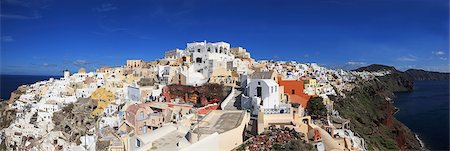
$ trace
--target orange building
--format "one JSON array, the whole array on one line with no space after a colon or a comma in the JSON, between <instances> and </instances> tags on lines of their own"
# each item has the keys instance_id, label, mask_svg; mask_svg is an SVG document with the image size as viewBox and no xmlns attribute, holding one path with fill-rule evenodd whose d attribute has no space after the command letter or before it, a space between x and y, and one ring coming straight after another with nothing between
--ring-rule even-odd
<instances>
[{"instance_id":1,"label":"orange building","mask_svg":"<svg viewBox=\"0 0 450 151\"><path fill-rule=\"evenodd\" d=\"M278 77L278 83L279 85L284 87L284 93L288 95L288 101L292 103L296 103L300 104L303 108L306 108L307 102L308 102L310 98L311 97L303 93L304 88L304 84L302 80L287 80L283 79L280 77Z\"/></svg>"}]
</instances>

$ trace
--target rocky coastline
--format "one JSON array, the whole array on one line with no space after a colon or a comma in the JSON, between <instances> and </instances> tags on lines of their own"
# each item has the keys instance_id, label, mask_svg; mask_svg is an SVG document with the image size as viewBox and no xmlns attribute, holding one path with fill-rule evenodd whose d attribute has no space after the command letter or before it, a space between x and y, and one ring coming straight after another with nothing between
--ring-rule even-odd
<instances>
[{"instance_id":1,"label":"rocky coastline","mask_svg":"<svg viewBox=\"0 0 450 151\"><path fill-rule=\"evenodd\" d=\"M428 77L424 76L419 76L411 72L413 70L408 70L409 72L402 72L395 69L394 67L381 65L372 65L356 69L356 71L384 71L389 70L390 74L367 81L362 80L357 83L355 88L351 91L346 92L346 97L339 97L335 98L335 107L340 113L342 117L347 118L351 120L351 128L364 137L369 150L426 150L425 145L420 139L417 134L413 132L406 126L394 117L395 113L399 111L390 100L395 97L395 92L405 92L414 90L414 80L446 80L445 76L441 75L448 75L448 73L440 73L432 72L420 75L428 75ZM423 77L421 78L414 78L416 77Z\"/></svg>"}]
</instances>

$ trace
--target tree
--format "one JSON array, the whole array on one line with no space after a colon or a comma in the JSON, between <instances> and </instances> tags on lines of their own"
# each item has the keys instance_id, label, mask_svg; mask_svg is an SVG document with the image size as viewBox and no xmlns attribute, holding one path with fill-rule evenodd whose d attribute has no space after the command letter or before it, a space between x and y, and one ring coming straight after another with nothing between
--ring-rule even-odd
<instances>
[{"instance_id":1,"label":"tree","mask_svg":"<svg viewBox=\"0 0 450 151\"><path fill-rule=\"evenodd\" d=\"M323 103L323 99L320 97L315 97L313 98L312 98L308 101L306 109L308 114L312 117L314 118L318 118L323 117L327 115L327 110L324 104Z\"/></svg>"}]
</instances>

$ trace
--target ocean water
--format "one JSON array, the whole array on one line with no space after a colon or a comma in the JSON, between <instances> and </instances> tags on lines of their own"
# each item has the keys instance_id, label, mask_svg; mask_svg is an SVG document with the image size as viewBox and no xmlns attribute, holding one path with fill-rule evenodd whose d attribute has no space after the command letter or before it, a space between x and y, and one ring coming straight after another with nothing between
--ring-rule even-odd
<instances>
[{"instance_id":1,"label":"ocean water","mask_svg":"<svg viewBox=\"0 0 450 151\"><path fill-rule=\"evenodd\" d=\"M59 78L62 76L52 76L32 75L0 75L0 89L1 93L0 98L5 100L9 99L10 95L11 92L15 90L20 86L26 84L30 84L34 83L38 81L47 80L50 78Z\"/></svg>"},{"instance_id":2,"label":"ocean water","mask_svg":"<svg viewBox=\"0 0 450 151\"><path fill-rule=\"evenodd\" d=\"M402 122L418 135L428 149L435 150L449 150L449 81L415 81L415 89L413 92L397 93L397 97L394 101L394 105L400 109L400 110L395 116L398 120Z\"/></svg>"}]
</instances>

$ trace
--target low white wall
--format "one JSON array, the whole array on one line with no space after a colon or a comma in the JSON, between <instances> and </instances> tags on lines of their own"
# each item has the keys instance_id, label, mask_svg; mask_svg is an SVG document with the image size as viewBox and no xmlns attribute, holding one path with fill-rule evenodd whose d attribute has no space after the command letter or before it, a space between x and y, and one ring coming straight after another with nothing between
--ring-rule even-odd
<instances>
[{"instance_id":1,"label":"low white wall","mask_svg":"<svg viewBox=\"0 0 450 151\"><path fill-rule=\"evenodd\" d=\"M224 110L225 106L232 100L230 99L235 99L233 98L234 96L235 90L233 86L232 89L228 96L227 96L221 104L221 109Z\"/></svg>"}]
</instances>

